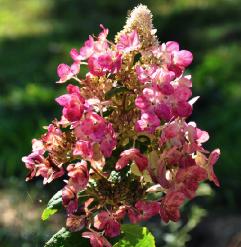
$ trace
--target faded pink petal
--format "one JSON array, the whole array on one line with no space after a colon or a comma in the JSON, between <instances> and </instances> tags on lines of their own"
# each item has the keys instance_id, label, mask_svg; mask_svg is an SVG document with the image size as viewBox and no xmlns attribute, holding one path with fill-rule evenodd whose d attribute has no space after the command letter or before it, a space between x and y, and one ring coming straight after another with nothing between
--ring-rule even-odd
<instances>
[{"instance_id":1,"label":"faded pink petal","mask_svg":"<svg viewBox=\"0 0 241 247\"><path fill-rule=\"evenodd\" d=\"M215 183L215 185L219 187L220 185L219 181L217 177L214 172L213 167L219 158L220 154L220 149L216 149L212 151L209 157L208 162L208 169L209 169L208 171L209 179Z\"/></svg>"},{"instance_id":2,"label":"faded pink petal","mask_svg":"<svg viewBox=\"0 0 241 247\"><path fill-rule=\"evenodd\" d=\"M93 230L90 232L84 232L82 233L82 237L87 238L91 239L90 240L90 243L92 247L112 247L112 246L103 236L96 232L94 232Z\"/></svg>"},{"instance_id":3,"label":"faded pink petal","mask_svg":"<svg viewBox=\"0 0 241 247\"><path fill-rule=\"evenodd\" d=\"M179 44L177 42L173 41L168 41L166 44L166 49L168 52L179 51Z\"/></svg>"},{"instance_id":4,"label":"faded pink petal","mask_svg":"<svg viewBox=\"0 0 241 247\"><path fill-rule=\"evenodd\" d=\"M67 166L68 176L70 177L69 181L69 185L72 185L75 189L76 193L77 192L84 189L87 185L89 180L89 173L86 160L85 162L83 159L82 161L75 164L71 164Z\"/></svg>"},{"instance_id":5,"label":"faded pink petal","mask_svg":"<svg viewBox=\"0 0 241 247\"><path fill-rule=\"evenodd\" d=\"M93 149L93 145L88 141L80 140L78 142L77 140L75 147L73 151L73 155L80 155L82 158L87 159L92 159L93 157L93 153L94 153Z\"/></svg>"},{"instance_id":6,"label":"faded pink petal","mask_svg":"<svg viewBox=\"0 0 241 247\"><path fill-rule=\"evenodd\" d=\"M101 211L101 212L97 214L94 218L94 227L99 230L105 230L105 235L112 238L112 237L116 237L116 236L120 235L120 223L111 215L107 212L105 211Z\"/></svg>"},{"instance_id":7,"label":"faded pink petal","mask_svg":"<svg viewBox=\"0 0 241 247\"><path fill-rule=\"evenodd\" d=\"M135 205L135 207L139 213L139 220L147 220L154 216L158 214L160 210L160 204L159 202L151 201L143 201L139 200Z\"/></svg>"},{"instance_id":8,"label":"faded pink petal","mask_svg":"<svg viewBox=\"0 0 241 247\"><path fill-rule=\"evenodd\" d=\"M200 182L201 182L208 178L207 177L208 175L205 169L196 165L194 166L193 166L185 168L180 168L177 173L175 179L175 188L182 192L187 197L191 199L192 198L193 198Z\"/></svg>"},{"instance_id":9,"label":"faded pink petal","mask_svg":"<svg viewBox=\"0 0 241 247\"><path fill-rule=\"evenodd\" d=\"M60 78L59 83L63 83L71 78L73 75L71 71L71 69L68 65L64 64L60 64L59 66L58 64L57 73L59 77Z\"/></svg>"},{"instance_id":10,"label":"faded pink petal","mask_svg":"<svg viewBox=\"0 0 241 247\"><path fill-rule=\"evenodd\" d=\"M97 214L94 218L94 227L99 230L103 230L108 221L110 216L108 212L104 211L101 211L101 212Z\"/></svg>"},{"instance_id":11,"label":"faded pink petal","mask_svg":"<svg viewBox=\"0 0 241 247\"><path fill-rule=\"evenodd\" d=\"M77 211L78 207L78 203L77 196L76 192L73 186L67 185L62 189L62 201L63 205L66 209L69 214L71 214Z\"/></svg>"},{"instance_id":12,"label":"faded pink petal","mask_svg":"<svg viewBox=\"0 0 241 247\"><path fill-rule=\"evenodd\" d=\"M175 51L173 54L174 57L173 58L174 64L185 67L189 66L192 62L193 58L193 56L191 52L186 50L182 50L180 51Z\"/></svg>"},{"instance_id":13,"label":"faded pink petal","mask_svg":"<svg viewBox=\"0 0 241 247\"><path fill-rule=\"evenodd\" d=\"M118 221L114 220L109 220L107 224L106 225L105 230L105 234L106 236L111 238L119 236L121 232L120 231L120 223Z\"/></svg>"},{"instance_id":14,"label":"faded pink petal","mask_svg":"<svg viewBox=\"0 0 241 247\"><path fill-rule=\"evenodd\" d=\"M86 222L86 216L84 215L79 215L81 216L77 215L71 214L69 215L68 216L66 222L66 227L69 231L73 232L77 232L81 231L84 227Z\"/></svg>"},{"instance_id":15,"label":"faded pink petal","mask_svg":"<svg viewBox=\"0 0 241 247\"><path fill-rule=\"evenodd\" d=\"M183 203L185 199L185 197L183 193L174 191L169 191L162 200L161 202L160 209L160 215L163 221L167 223L171 220L175 222L177 222L180 218L180 213L179 209L180 207Z\"/></svg>"},{"instance_id":16,"label":"faded pink petal","mask_svg":"<svg viewBox=\"0 0 241 247\"><path fill-rule=\"evenodd\" d=\"M78 51L76 50L78 49L73 48L72 50L71 48L70 54L71 58L75 61L81 61L81 56L80 56Z\"/></svg>"},{"instance_id":17,"label":"faded pink petal","mask_svg":"<svg viewBox=\"0 0 241 247\"><path fill-rule=\"evenodd\" d=\"M147 168L148 162L148 161L146 157L142 154L141 154L139 150L135 148L134 148L127 150L123 151L120 155L120 159L117 162L115 167L117 171L122 169L129 164L134 161L140 170L141 171L142 171Z\"/></svg>"},{"instance_id":18,"label":"faded pink petal","mask_svg":"<svg viewBox=\"0 0 241 247\"><path fill-rule=\"evenodd\" d=\"M71 67L70 68L73 75L77 75L78 74L80 70L80 66L79 63L75 62L71 65Z\"/></svg>"},{"instance_id":19,"label":"faded pink petal","mask_svg":"<svg viewBox=\"0 0 241 247\"><path fill-rule=\"evenodd\" d=\"M92 54L93 56L94 50L94 40L92 36L89 36L89 38L86 42L85 40L84 46L80 48L79 57L78 55L77 61L80 60L84 60L88 59ZM72 58L76 61L73 57Z\"/></svg>"}]
</instances>

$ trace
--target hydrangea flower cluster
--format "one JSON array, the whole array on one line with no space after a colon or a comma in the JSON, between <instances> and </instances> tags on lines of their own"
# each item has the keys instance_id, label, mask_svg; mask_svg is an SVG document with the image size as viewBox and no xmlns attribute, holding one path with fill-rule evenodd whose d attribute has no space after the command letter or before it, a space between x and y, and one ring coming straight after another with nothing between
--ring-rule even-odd
<instances>
[{"instance_id":1,"label":"hydrangea flower cluster","mask_svg":"<svg viewBox=\"0 0 241 247\"><path fill-rule=\"evenodd\" d=\"M218 180L214 173L213 167L220 155L219 149L209 152L202 146L209 138L208 133L198 128L194 122L187 122L187 118L191 115L194 102L198 98L192 98L192 85L191 76L185 74L186 68L192 63L193 57L191 52L180 49L178 42L170 41L163 43L158 42L152 23L152 15L146 6L138 5L131 13L122 31L116 35L115 42L107 40L109 30L102 25L100 34L96 37L90 36L80 49L71 49L70 54L73 61L72 65L60 64L57 69L60 83L73 82L67 85L67 93L57 98L56 102L62 107L62 116L60 120L55 120L49 125L45 134L39 140L33 139L33 152L22 159L29 171L28 180L41 175L45 184L61 177L64 183L62 191L62 203L67 213L66 227L72 231L82 231L82 237L89 238L92 247L111 246L108 240L121 234L120 226L124 217L128 217L132 224L147 220L154 216L159 216L164 222L180 220L180 208L185 201L193 198L200 182L208 179L219 186ZM88 73L80 78L79 74L84 66L88 67Z\"/></svg>"}]
</instances>

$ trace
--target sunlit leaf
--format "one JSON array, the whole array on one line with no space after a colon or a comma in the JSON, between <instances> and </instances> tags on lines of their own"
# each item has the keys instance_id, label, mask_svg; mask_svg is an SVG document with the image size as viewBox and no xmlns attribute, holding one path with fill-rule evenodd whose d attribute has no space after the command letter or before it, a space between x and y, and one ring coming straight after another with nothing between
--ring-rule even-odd
<instances>
[{"instance_id":1,"label":"sunlit leaf","mask_svg":"<svg viewBox=\"0 0 241 247\"><path fill-rule=\"evenodd\" d=\"M147 228L136 225L124 224L121 228L122 232L122 236L118 243L117 243L112 247L155 247L155 241L154 237L151 232L149 232Z\"/></svg>"},{"instance_id":2,"label":"sunlit leaf","mask_svg":"<svg viewBox=\"0 0 241 247\"><path fill-rule=\"evenodd\" d=\"M61 190L54 194L54 195L50 200L47 205L47 206L44 210L41 217L44 221L48 219L50 216L55 214L61 206L62 202L62 190Z\"/></svg>"}]
</instances>

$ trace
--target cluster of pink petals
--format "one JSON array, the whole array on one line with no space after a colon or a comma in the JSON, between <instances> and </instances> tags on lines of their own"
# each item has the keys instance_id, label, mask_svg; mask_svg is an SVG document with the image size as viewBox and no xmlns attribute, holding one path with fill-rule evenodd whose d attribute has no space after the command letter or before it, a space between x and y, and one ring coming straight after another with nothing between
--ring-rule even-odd
<instances>
[{"instance_id":1,"label":"cluster of pink petals","mask_svg":"<svg viewBox=\"0 0 241 247\"><path fill-rule=\"evenodd\" d=\"M136 130L140 132L144 131L145 132L153 133L160 124L161 121L169 121L178 117L182 118L190 116L192 112L192 105L189 101L190 97L192 96L192 92L190 88L192 84L190 76L185 76L181 75L177 78L176 75L173 71L169 71L165 66L160 68L161 67L153 66L149 68L143 68L137 65L136 70L139 81L144 84L144 88L141 95L137 96L135 103L136 107L141 110L141 116L140 120L136 124Z\"/></svg>"},{"instance_id":2,"label":"cluster of pink petals","mask_svg":"<svg viewBox=\"0 0 241 247\"><path fill-rule=\"evenodd\" d=\"M209 134L197 127L195 123L185 121L191 115L193 104L191 75L185 75L185 69L191 64L193 57L191 52L179 49L179 43L171 41L143 49L142 36L135 30L121 34L116 44L107 40L108 30L100 25L102 30L96 39L91 35L80 49L72 49L69 54L73 60L73 65L60 64L57 69L60 84L73 79L82 85L67 84L67 93L55 99L62 108L62 114L61 121L54 120L48 127L46 132L39 140L33 139L32 153L22 159L30 173L27 180L40 176L44 178L44 183L48 183L55 179L64 176L64 186L62 190L62 203L68 213L67 226L74 231L86 229L82 234L83 238L88 238L93 247L112 247L107 238L115 238L121 234L121 222L127 216L132 224L147 220L154 216L159 216L164 222L180 220L180 208L186 200L194 198L200 183L207 179L219 186L219 182L213 168L219 157L220 150L216 149L210 153L202 146L209 138ZM108 116L103 114L103 104L107 109L112 103L111 99L107 105L104 99L92 94L92 79L97 84L104 81L111 81L114 89L121 78L129 80L129 74L122 74L130 70L134 80L138 83L138 88L129 90L134 93L133 105L139 114L134 126L129 126L131 131L135 134L131 144L125 147L120 140L122 134L115 130L115 125ZM118 174L124 174L126 170L131 178L139 183L144 191L134 199L126 195L126 200L118 201L115 194L115 201L110 203L104 195L108 194L99 182L103 180L109 185L112 171ZM151 141L143 150L134 145L139 136L144 136ZM148 53L156 63L143 60L133 61L136 54L143 56ZM81 66L87 66L89 70L84 80L80 80L78 76ZM162 192L161 198L152 201L147 199L146 194L158 192ZM119 191L129 184L116 183L111 187L120 186ZM85 202L80 203L79 198L84 192L86 197ZM132 170L133 163L140 172L135 175ZM79 220L79 226L71 223L75 219ZM113 152L117 153L114 158ZM119 108L124 105L120 103Z\"/></svg>"},{"instance_id":3,"label":"cluster of pink petals","mask_svg":"<svg viewBox=\"0 0 241 247\"><path fill-rule=\"evenodd\" d=\"M76 155L81 155L85 159L92 159L95 155L95 149L94 151L95 144L99 144L100 150L105 157L111 157L112 152L116 145L116 136L111 123L109 123L102 117L96 113L92 112L88 112L83 120L84 121L79 121L78 125L76 125L75 129L75 133L77 140L73 154Z\"/></svg>"},{"instance_id":4,"label":"cluster of pink petals","mask_svg":"<svg viewBox=\"0 0 241 247\"><path fill-rule=\"evenodd\" d=\"M80 120L84 111L85 107L85 99L81 96L80 92L79 87L69 84L67 87L68 94L63 95L59 97L56 99L57 103L63 107L63 111L62 113L65 118L69 121L72 122Z\"/></svg>"},{"instance_id":5,"label":"cluster of pink petals","mask_svg":"<svg viewBox=\"0 0 241 247\"><path fill-rule=\"evenodd\" d=\"M43 182L44 184L52 182L55 179L60 177L64 175L64 171L61 165L56 165L51 159L47 158L45 158L44 153L45 155L46 151L51 150L51 146L48 142L50 138L57 143L56 137L56 133L50 132L54 130L55 130L51 124L49 127L49 134L44 136L43 139L45 141L33 139L32 144L32 149L33 149L32 153L27 156L23 157L22 160L25 164L26 168L30 170L29 174L26 180L27 181L31 179L36 176L41 176L44 178ZM44 144L49 147L45 150Z\"/></svg>"},{"instance_id":6,"label":"cluster of pink petals","mask_svg":"<svg viewBox=\"0 0 241 247\"><path fill-rule=\"evenodd\" d=\"M88 183L89 179L89 173L86 160L85 162L83 159L80 163L72 164L68 165L67 169L69 178L68 183L63 189L62 191L63 205L67 207L67 212L69 213L73 213L77 211L78 207L77 193L82 190L85 189Z\"/></svg>"}]
</instances>

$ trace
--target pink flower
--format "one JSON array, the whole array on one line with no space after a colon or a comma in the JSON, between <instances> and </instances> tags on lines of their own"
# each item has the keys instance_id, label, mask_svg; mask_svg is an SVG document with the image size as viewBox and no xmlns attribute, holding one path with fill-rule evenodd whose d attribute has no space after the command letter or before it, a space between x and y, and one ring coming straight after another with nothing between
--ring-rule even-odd
<instances>
[{"instance_id":1,"label":"pink flower","mask_svg":"<svg viewBox=\"0 0 241 247\"><path fill-rule=\"evenodd\" d=\"M99 230L105 230L105 235L112 238L112 237L116 237L116 236L120 235L120 223L111 215L107 212L105 211L101 211L101 212L97 214L94 218L94 227Z\"/></svg>"},{"instance_id":2,"label":"pink flower","mask_svg":"<svg viewBox=\"0 0 241 247\"><path fill-rule=\"evenodd\" d=\"M68 175L70 178L67 185L63 188L62 193L62 198L63 206L66 207L68 214L71 214L77 211L78 207L78 202L77 193L82 190L85 189L88 183L89 179L89 174L86 161L82 161L75 164L71 164L67 166Z\"/></svg>"},{"instance_id":3,"label":"pink flower","mask_svg":"<svg viewBox=\"0 0 241 247\"><path fill-rule=\"evenodd\" d=\"M181 102L178 102L174 110L175 110L175 114L178 116L183 117L187 117L191 115L192 111L192 107L189 103L184 101L179 101Z\"/></svg>"},{"instance_id":4,"label":"pink flower","mask_svg":"<svg viewBox=\"0 0 241 247\"><path fill-rule=\"evenodd\" d=\"M47 146L47 150L50 151L51 151L57 147L61 142L63 137L63 132L59 129L61 128L56 127L56 125L55 124L51 124L48 126L47 133L44 134L41 139L42 139L42 142Z\"/></svg>"},{"instance_id":5,"label":"pink flower","mask_svg":"<svg viewBox=\"0 0 241 247\"><path fill-rule=\"evenodd\" d=\"M37 166L37 169L36 176L40 176L40 175L44 178L43 183L44 184L49 183L58 178L64 175L65 172L64 172L63 168L60 168L55 165L50 162L52 161L47 160L46 159L45 164L40 164L42 165Z\"/></svg>"},{"instance_id":6,"label":"pink flower","mask_svg":"<svg viewBox=\"0 0 241 247\"><path fill-rule=\"evenodd\" d=\"M188 66L192 63L193 57L192 53L190 51L182 50L180 51L174 51L173 54L173 60L174 64L178 65L179 66L187 67Z\"/></svg>"},{"instance_id":7,"label":"pink flower","mask_svg":"<svg viewBox=\"0 0 241 247\"><path fill-rule=\"evenodd\" d=\"M208 178L209 180L214 182L216 186L220 186L218 179L215 174L214 171L213 167L219 158L220 154L220 150L218 149L216 149L212 151L208 158L203 153L199 152L197 152L195 159L197 165L206 170L207 174L208 174Z\"/></svg>"},{"instance_id":8,"label":"pink flower","mask_svg":"<svg viewBox=\"0 0 241 247\"><path fill-rule=\"evenodd\" d=\"M127 207L122 205L123 206L120 206L114 213L115 220L116 219L119 221L123 219L125 217L126 213Z\"/></svg>"},{"instance_id":9,"label":"pink flower","mask_svg":"<svg viewBox=\"0 0 241 247\"><path fill-rule=\"evenodd\" d=\"M190 65L193 59L192 53L190 51L184 50L179 50L179 45L178 43L173 41L170 41L165 44L162 44L161 50L162 54L161 55L164 60L164 63L168 64L170 66L174 65L175 66L180 67L178 68L182 69Z\"/></svg>"},{"instance_id":10,"label":"pink flower","mask_svg":"<svg viewBox=\"0 0 241 247\"><path fill-rule=\"evenodd\" d=\"M157 169L157 173L155 179L162 187L166 189L170 188L171 184L171 180L170 182L167 178L167 170L165 164L163 164L162 160L159 160ZM174 156L175 154L173 151L174 155L170 157L175 160L179 160ZM168 160L168 164L169 163L171 164L170 160Z\"/></svg>"},{"instance_id":11,"label":"pink flower","mask_svg":"<svg viewBox=\"0 0 241 247\"><path fill-rule=\"evenodd\" d=\"M144 84L151 81L152 77L153 73L154 74L158 67L153 65L152 66L148 68L144 68L138 65L135 68L137 76L139 81Z\"/></svg>"},{"instance_id":12,"label":"pink flower","mask_svg":"<svg viewBox=\"0 0 241 247\"><path fill-rule=\"evenodd\" d=\"M207 141L208 141L209 137L209 136L208 132L204 131L200 130L202 129L197 128L195 123L193 122L191 122L187 125L186 129L188 133L188 140L192 143L196 142L200 146Z\"/></svg>"},{"instance_id":13,"label":"pink flower","mask_svg":"<svg viewBox=\"0 0 241 247\"><path fill-rule=\"evenodd\" d=\"M209 179L215 183L215 185L219 187L220 185L220 184L217 177L214 172L213 167L219 158L220 154L220 149L216 149L212 151L209 157L208 162L208 173Z\"/></svg>"},{"instance_id":14,"label":"pink flower","mask_svg":"<svg viewBox=\"0 0 241 247\"><path fill-rule=\"evenodd\" d=\"M94 154L93 146L90 141L80 140L78 142L77 140L75 147L73 151L73 155L80 155L82 158L87 159L92 159Z\"/></svg>"},{"instance_id":15,"label":"pink flower","mask_svg":"<svg viewBox=\"0 0 241 247\"><path fill-rule=\"evenodd\" d=\"M105 138L101 141L100 146L101 151L105 157L111 157L112 153L112 152L115 148L117 144L116 137L116 135L113 128L111 123L109 123L106 127L106 134Z\"/></svg>"},{"instance_id":16,"label":"pink flower","mask_svg":"<svg viewBox=\"0 0 241 247\"><path fill-rule=\"evenodd\" d=\"M92 230L91 232L84 232L82 233L82 237L87 238L91 239L90 240L90 243L92 247L112 247L112 246L103 236L96 232Z\"/></svg>"},{"instance_id":17,"label":"pink flower","mask_svg":"<svg viewBox=\"0 0 241 247\"><path fill-rule=\"evenodd\" d=\"M129 208L127 212L128 212L128 216L131 223L134 224L139 223L141 221L139 213L138 214L137 210L134 209L136 208Z\"/></svg>"},{"instance_id":18,"label":"pink flower","mask_svg":"<svg viewBox=\"0 0 241 247\"><path fill-rule=\"evenodd\" d=\"M135 30L134 30L130 33L121 35L119 41L116 45L118 50L126 53L130 52L134 50L137 50L140 46L140 44L137 31Z\"/></svg>"},{"instance_id":19,"label":"pink flower","mask_svg":"<svg viewBox=\"0 0 241 247\"><path fill-rule=\"evenodd\" d=\"M74 232L78 232L82 230L85 226L86 222L86 216L84 215L79 215L69 214L66 221L66 227L69 231Z\"/></svg>"},{"instance_id":20,"label":"pink flower","mask_svg":"<svg viewBox=\"0 0 241 247\"><path fill-rule=\"evenodd\" d=\"M109 33L109 29L106 28L102 25L104 24L101 24L99 25L102 30L98 36L98 41L101 42L106 42L106 39Z\"/></svg>"},{"instance_id":21,"label":"pink flower","mask_svg":"<svg viewBox=\"0 0 241 247\"><path fill-rule=\"evenodd\" d=\"M193 106L198 97L192 99L192 83L190 75L185 75L185 70L192 62L193 56L191 52L186 50L180 50L178 42L170 41L160 44L154 34L154 30L149 30L151 35L145 35L145 31L141 24L135 27L128 22L134 19L137 10L126 24L133 28L124 27L124 32L117 34L117 43L107 40L109 30L100 24L101 32L96 36L89 36L80 49L71 49L70 55L73 60L73 65L60 64L57 69L60 84L71 79L79 82L80 86L67 85L67 93L57 98L56 102L62 107L62 114L60 122L56 118L48 127L46 133L42 135L40 140L33 140L32 153L22 159L29 171L28 180L36 176L42 176L44 183L48 183L57 178L64 175L63 181L65 185L62 189L62 203L67 212L67 217L66 225L69 230L76 232L86 228L82 236L89 239L92 247L109 247L113 246L104 237L113 238L121 235L121 224L126 214L133 224L149 219L159 214L164 222L173 221L178 221L180 217L180 208L186 199L190 199L194 197L200 183L207 179L219 186L219 182L214 172L214 166L220 155L220 149L215 149L210 153L202 146L209 138L208 132L199 129L194 122L187 123L186 119L191 115ZM80 65L87 65L88 70L83 79L79 80L77 76L80 70ZM153 193L156 199L152 201L149 193Z\"/></svg>"},{"instance_id":22,"label":"pink flower","mask_svg":"<svg viewBox=\"0 0 241 247\"><path fill-rule=\"evenodd\" d=\"M101 212L97 214L94 218L94 226L95 228L100 230L104 229L104 228L107 223L110 216L108 212L104 211L101 211Z\"/></svg>"},{"instance_id":23,"label":"pink flower","mask_svg":"<svg viewBox=\"0 0 241 247\"><path fill-rule=\"evenodd\" d=\"M148 162L148 161L146 157L142 154L141 154L139 150L135 148L134 148L127 150L123 151L120 155L120 159L117 162L115 167L117 171L122 169L129 164L134 161L140 170L141 171L142 171L147 168Z\"/></svg>"},{"instance_id":24,"label":"pink flower","mask_svg":"<svg viewBox=\"0 0 241 247\"><path fill-rule=\"evenodd\" d=\"M166 44L166 50L169 52L179 51L179 44L177 42L173 41L168 41Z\"/></svg>"},{"instance_id":25,"label":"pink flower","mask_svg":"<svg viewBox=\"0 0 241 247\"><path fill-rule=\"evenodd\" d=\"M36 175L38 168L39 167L44 165L45 160L42 152L36 151L33 152L27 156L25 156L22 158L22 162L24 162L26 167L26 168L30 170L30 172L26 179L26 181L30 180Z\"/></svg>"},{"instance_id":26,"label":"pink flower","mask_svg":"<svg viewBox=\"0 0 241 247\"><path fill-rule=\"evenodd\" d=\"M132 224L135 224L145 220L147 220L154 216L158 214L160 210L160 204L159 202L149 201L139 201L135 204L135 208L129 208L128 211L128 216Z\"/></svg>"},{"instance_id":27,"label":"pink flower","mask_svg":"<svg viewBox=\"0 0 241 247\"><path fill-rule=\"evenodd\" d=\"M83 159L82 161L75 164L69 164L67 168L69 178L70 176L69 182L68 184L73 186L74 187L76 192L77 192L86 188L87 185L89 180L89 173L86 160L85 162Z\"/></svg>"},{"instance_id":28,"label":"pink flower","mask_svg":"<svg viewBox=\"0 0 241 247\"><path fill-rule=\"evenodd\" d=\"M84 111L85 105L84 107L85 101L85 100L80 94L79 88L78 87L71 84L70 83L67 87L68 94L63 95L57 98L56 97L56 102L62 106L63 106L63 110L62 112L64 117L70 121L71 122L77 121L80 120Z\"/></svg>"},{"instance_id":29,"label":"pink flower","mask_svg":"<svg viewBox=\"0 0 241 247\"><path fill-rule=\"evenodd\" d=\"M157 57L162 59L163 63L168 69L170 71L174 72L176 77L180 77L183 73L185 68L191 64L193 57L191 52L184 50L179 51L179 46L178 42L170 41L165 44L165 43L162 44L159 49L155 52L153 52Z\"/></svg>"},{"instance_id":30,"label":"pink flower","mask_svg":"<svg viewBox=\"0 0 241 247\"><path fill-rule=\"evenodd\" d=\"M96 42L95 40L95 51L96 55L97 53L101 53L110 49L109 48L107 37L109 32L110 31L106 28L101 24L100 23L100 27L102 30L99 34L97 40Z\"/></svg>"},{"instance_id":31,"label":"pink flower","mask_svg":"<svg viewBox=\"0 0 241 247\"><path fill-rule=\"evenodd\" d=\"M179 101L185 101L190 100L188 99L192 96L192 92L188 87L184 86L178 86L177 88L176 86L174 93L174 97Z\"/></svg>"},{"instance_id":32,"label":"pink flower","mask_svg":"<svg viewBox=\"0 0 241 247\"><path fill-rule=\"evenodd\" d=\"M105 157L110 157L117 143L116 140L116 135L112 126L113 125L109 123L103 118L99 115L93 112L86 113L86 115L84 120L80 122L78 126L76 126L75 131L76 137L77 135L78 141L74 153L76 155L78 154L87 157L88 155L90 159L93 154L92 148L94 143L100 144L100 149L102 153Z\"/></svg>"},{"instance_id":33,"label":"pink flower","mask_svg":"<svg viewBox=\"0 0 241 247\"><path fill-rule=\"evenodd\" d=\"M165 70L162 68L159 69L158 68L152 76L152 81L153 85L155 85L163 94L168 95L172 94L174 91L174 89L172 85L170 84L173 79L175 78L175 74L171 71Z\"/></svg>"},{"instance_id":34,"label":"pink flower","mask_svg":"<svg viewBox=\"0 0 241 247\"><path fill-rule=\"evenodd\" d=\"M195 196L195 193L198 187L199 183L206 179L207 177L207 173L205 169L196 165L195 166L191 166L186 168L179 168L175 178L175 188L180 191L187 197L191 199Z\"/></svg>"},{"instance_id":35,"label":"pink flower","mask_svg":"<svg viewBox=\"0 0 241 247\"><path fill-rule=\"evenodd\" d=\"M135 207L140 215L139 216L139 220L144 221L142 220L147 220L154 216L158 214L160 210L160 204L159 202L151 201L138 201L135 205Z\"/></svg>"},{"instance_id":36,"label":"pink flower","mask_svg":"<svg viewBox=\"0 0 241 247\"><path fill-rule=\"evenodd\" d=\"M104 74L108 71L104 71L101 65L99 64L98 57L90 57L88 60L88 66L90 73L96 76L101 76L106 75Z\"/></svg>"},{"instance_id":37,"label":"pink flower","mask_svg":"<svg viewBox=\"0 0 241 247\"><path fill-rule=\"evenodd\" d=\"M111 238L119 236L121 232L120 231L120 223L116 220L109 220L105 227L105 234L106 236Z\"/></svg>"},{"instance_id":38,"label":"pink flower","mask_svg":"<svg viewBox=\"0 0 241 247\"><path fill-rule=\"evenodd\" d=\"M156 114L152 112L143 112L141 116L141 119L136 122L135 126L135 130L138 132L144 132L153 133L156 129L156 128L160 126L160 121Z\"/></svg>"},{"instance_id":39,"label":"pink flower","mask_svg":"<svg viewBox=\"0 0 241 247\"><path fill-rule=\"evenodd\" d=\"M157 104L155 107L155 113L158 117L159 119L167 121L170 121L172 116L171 107L167 104L163 103L159 103L161 104Z\"/></svg>"},{"instance_id":40,"label":"pink flower","mask_svg":"<svg viewBox=\"0 0 241 247\"><path fill-rule=\"evenodd\" d=\"M62 190L62 201L63 205L66 209L68 214L71 214L77 211L78 207L78 202L77 193L74 187L70 185L67 184Z\"/></svg>"},{"instance_id":41,"label":"pink flower","mask_svg":"<svg viewBox=\"0 0 241 247\"><path fill-rule=\"evenodd\" d=\"M94 40L92 36L89 36L89 38L86 42L85 40L84 46L80 48L79 53L76 49L72 49L70 52L70 55L75 62L80 62L80 61L88 59L94 52Z\"/></svg>"},{"instance_id":42,"label":"pink flower","mask_svg":"<svg viewBox=\"0 0 241 247\"><path fill-rule=\"evenodd\" d=\"M151 107L151 104L150 103L144 95L142 95L138 96L135 100L135 103L136 107L137 107L142 110L146 110Z\"/></svg>"},{"instance_id":43,"label":"pink flower","mask_svg":"<svg viewBox=\"0 0 241 247\"><path fill-rule=\"evenodd\" d=\"M177 137L178 133L179 135L180 129L179 125L175 122L171 122L171 123L165 126L162 132L162 139L167 139L167 140Z\"/></svg>"},{"instance_id":44,"label":"pink flower","mask_svg":"<svg viewBox=\"0 0 241 247\"><path fill-rule=\"evenodd\" d=\"M89 36L89 38L80 49L78 53L78 51L77 49L73 49L70 51L70 55L75 62L80 63L80 61L89 59L91 56L102 53L108 49L108 44L106 38L108 34L108 29L105 29L103 25L100 25L102 32L99 34L97 42L93 40L95 39L91 36Z\"/></svg>"},{"instance_id":45,"label":"pink flower","mask_svg":"<svg viewBox=\"0 0 241 247\"><path fill-rule=\"evenodd\" d=\"M69 66L65 64L60 64L57 69L57 73L60 79L58 82L59 83L63 83L70 79L74 76L78 74L79 72L79 65L78 63L74 63L70 66Z\"/></svg>"},{"instance_id":46,"label":"pink flower","mask_svg":"<svg viewBox=\"0 0 241 247\"><path fill-rule=\"evenodd\" d=\"M30 172L26 179L26 181L32 180L31 179L35 176L41 176L44 178L43 182L44 184L49 183L55 179L56 179L64 175L64 171L62 167L59 167L55 164L53 162L49 157L45 158L44 155L45 151L42 141L36 140L34 139L32 144L33 146L33 152L27 156L23 156L22 160L25 164L26 168L30 170Z\"/></svg>"},{"instance_id":47,"label":"pink flower","mask_svg":"<svg viewBox=\"0 0 241 247\"><path fill-rule=\"evenodd\" d=\"M167 223L171 220L175 222L177 222L180 218L180 213L179 208L183 203L185 199L185 197L183 193L174 191L169 191L161 201L160 208L160 215L163 221Z\"/></svg>"},{"instance_id":48,"label":"pink flower","mask_svg":"<svg viewBox=\"0 0 241 247\"><path fill-rule=\"evenodd\" d=\"M97 56L93 56L88 59L88 65L90 73L96 76L102 76L106 74L107 72L114 73L118 72L120 70L121 66L121 54L114 52L106 52L103 54L101 54Z\"/></svg>"}]
</instances>

